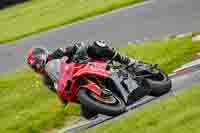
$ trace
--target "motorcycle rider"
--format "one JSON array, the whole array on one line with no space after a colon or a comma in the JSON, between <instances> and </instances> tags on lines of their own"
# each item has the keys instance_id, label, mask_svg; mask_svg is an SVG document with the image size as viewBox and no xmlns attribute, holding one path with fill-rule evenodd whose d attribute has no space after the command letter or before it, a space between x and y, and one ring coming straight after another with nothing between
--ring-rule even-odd
<instances>
[{"instance_id":1,"label":"motorcycle rider","mask_svg":"<svg viewBox=\"0 0 200 133\"><path fill-rule=\"evenodd\" d=\"M51 53L45 48L32 48L28 51L26 59L27 63L33 70L41 75L42 75L44 84L51 90L56 93L56 90L55 90L53 81L45 70L45 65L50 61L55 59L59 59L65 56L69 57L69 60L78 63L83 63L87 60L87 56L88 57L95 59L113 60L125 65L133 67L137 65L138 61L123 55L118 52L104 41L100 40L101 41L94 41L91 45L87 45L83 43L76 43L63 49L61 48L57 49ZM82 113L83 116L89 119L90 118L96 115L96 113L88 110L84 107L81 107ZM61 97L60 98L61 100L66 106L68 102L66 101Z\"/></svg>"}]
</instances>

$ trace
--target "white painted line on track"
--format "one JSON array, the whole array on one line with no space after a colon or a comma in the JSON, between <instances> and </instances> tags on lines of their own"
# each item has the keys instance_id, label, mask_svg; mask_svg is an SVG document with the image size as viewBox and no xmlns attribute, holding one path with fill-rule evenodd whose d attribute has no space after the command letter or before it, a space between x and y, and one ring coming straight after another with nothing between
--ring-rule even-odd
<instances>
[{"instance_id":1,"label":"white painted line on track","mask_svg":"<svg viewBox=\"0 0 200 133\"><path fill-rule=\"evenodd\" d=\"M191 32L187 32L189 33L185 33L176 35L176 38L182 38L192 36L193 33Z\"/></svg>"}]
</instances>

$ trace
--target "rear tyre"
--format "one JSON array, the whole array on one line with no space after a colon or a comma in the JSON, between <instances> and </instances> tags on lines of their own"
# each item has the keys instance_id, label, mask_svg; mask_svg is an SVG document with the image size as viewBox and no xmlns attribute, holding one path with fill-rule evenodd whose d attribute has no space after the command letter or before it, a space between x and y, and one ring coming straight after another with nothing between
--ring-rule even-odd
<instances>
[{"instance_id":1,"label":"rear tyre","mask_svg":"<svg viewBox=\"0 0 200 133\"><path fill-rule=\"evenodd\" d=\"M110 116L115 116L119 115L124 112L125 112L125 106L126 108L124 101L115 95L112 95L112 101L114 100L115 102L107 102L107 103L102 100L97 100L103 98L99 97L87 89L85 88L81 88L78 93L77 96L78 100L82 106L86 107L90 110L93 110L97 112L95 113L98 113ZM111 97L105 97L105 100L111 99Z\"/></svg>"}]
</instances>

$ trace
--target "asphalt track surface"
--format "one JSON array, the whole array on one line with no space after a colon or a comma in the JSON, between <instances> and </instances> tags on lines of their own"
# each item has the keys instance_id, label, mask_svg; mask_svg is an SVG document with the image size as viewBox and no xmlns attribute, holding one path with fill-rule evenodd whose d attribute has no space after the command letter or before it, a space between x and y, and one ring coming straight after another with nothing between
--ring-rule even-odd
<instances>
[{"instance_id":1,"label":"asphalt track surface","mask_svg":"<svg viewBox=\"0 0 200 133\"><path fill-rule=\"evenodd\" d=\"M157 100L160 100L160 98L150 97L145 97L145 98L135 103L135 104L128 108L128 112L124 114L114 118L109 117L105 116L101 116L96 119L88 121L83 122L77 125L75 125L69 128L65 128L59 131L58 133L76 133L80 132L89 128L95 128L101 126L102 123L107 122L112 122L120 119L126 115L128 115L141 108L141 107L151 103ZM178 95L177 92L178 91L190 88L192 85L197 84L200 82L200 65L198 64L187 68L187 72L177 76L177 74L173 75L170 76L172 80L172 91L169 93L163 96L163 97L174 96ZM162 97L161 98L162 100Z\"/></svg>"},{"instance_id":2,"label":"asphalt track surface","mask_svg":"<svg viewBox=\"0 0 200 133\"><path fill-rule=\"evenodd\" d=\"M117 10L110 13L88 19L71 25L65 26L25 38L9 44L15 44L13 45L6 44L4 45L0 45L0 59L1 63L0 70L0 74L9 72L14 71L25 66L25 54L27 50L31 47L41 46L45 46L51 49L68 46L70 42L78 41L82 41L86 42L94 40L102 39L107 40L115 46L125 46L129 42L134 42L140 40L144 40L161 38L166 36L170 34L176 34L183 33L187 32L200 31L200 0L152 0L144 2L145 3Z\"/></svg>"}]
</instances>

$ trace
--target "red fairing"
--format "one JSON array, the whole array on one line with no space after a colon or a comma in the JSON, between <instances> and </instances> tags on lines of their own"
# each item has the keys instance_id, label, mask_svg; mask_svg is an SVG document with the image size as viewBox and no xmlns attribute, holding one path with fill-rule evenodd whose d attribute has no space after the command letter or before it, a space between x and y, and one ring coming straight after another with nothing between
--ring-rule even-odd
<instances>
[{"instance_id":1,"label":"red fairing","mask_svg":"<svg viewBox=\"0 0 200 133\"><path fill-rule=\"evenodd\" d=\"M101 96L102 92L101 88L97 85L94 83L89 83L87 84L79 87L81 88L85 88L90 90L99 96Z\"/></svg>"},{"instance_id":2,"label":"red fairing","mask_svg":"<svg viewBox=\"0 0 200 133\"><path fill-rule=\"evenodd\" d=\"M92 75L101 78L106 78L110 76L112 72L106 71L106 63L102 61L97 61L92 63L86 64L76 64L72 63L68 64L64 62L66 62L66 58L62 58L61 60L60 69L61 71L59 76L59 80L57 84L58 86L57 91L59 96L60 96L66 100L71 102L75 102L76 100L76 93L77 93L79 88L82 87L86 88L98 95L101 95L101 90L99 86L98 86L94 83L89 83L83 86L78 86L80 85L76 84L76 79L81 76L85 76Z\"/></svg>"},{"instance_id":3,"label":"red fairing","mask_svg":"<svg viewBox=\"0 0 200 133\"><path fill-rule=\"evenodd\" d=\"M76 68L82 68L77 70L79 71L76 71L76 73L74 73L73 77L78 77L84 75L96 75L94 76L105 78L110 76L111 74L111 72L107 71L106 70L106 65L108 65L104 62L94 62L96 63L91 63L84 65L86 64L76 64Z\"/></svg>"},{"instance_id":4,"label":"red fairing","mask_svg":"<svg viewBox=\"0 0 200 133\"><path fill-rule=\"evenodd\" d=\"M65 99L65 100L70 101L73 99L73 92L71 91L74 91L70 89L68 93L65 88L67 87L67 83L71 82L72 83L71 86L73 85L74 86L74 81L72 79L74 71L74 64L67 64L65 63L67 59L68 58L62 58L61 61L60 67L60 71L59 80L57 84L58 84L58 90L57 88L58 95Z\"/></svg>"}]
</instances>

